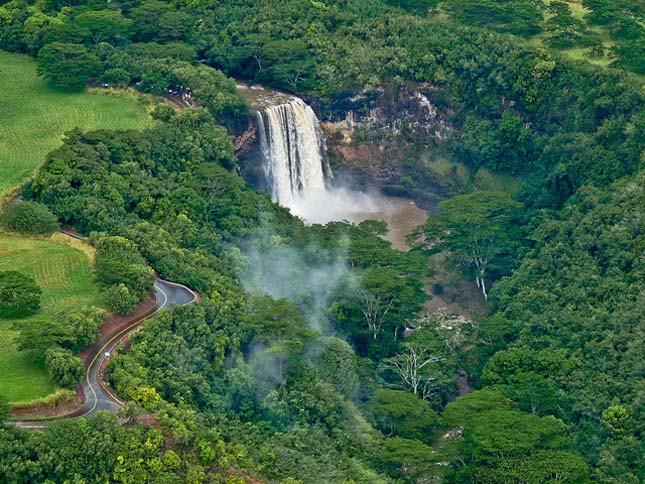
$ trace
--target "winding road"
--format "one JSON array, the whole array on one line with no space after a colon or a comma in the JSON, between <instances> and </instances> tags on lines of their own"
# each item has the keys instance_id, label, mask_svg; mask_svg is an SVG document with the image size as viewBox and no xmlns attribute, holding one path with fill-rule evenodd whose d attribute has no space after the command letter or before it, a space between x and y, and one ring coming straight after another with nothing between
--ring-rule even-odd
<instances>
[{"instance_id":1,"label":"winding road","mask_svg":"<svg viewBox=\"0 0 645 484\"><path fill-rule=\"evenodd\" d=\"M101 378L101 370L117 345L125 338L140 327L147 320L162 312L175 306L181 306L189 304L197 300L197 294L186 286L170 282L156 277L154 286L156 302L153 308L144 316L136 319L108 334L100 338L92 347L86 359L87 363L85 378L81 384L85 399L83 407L67 415L20 420L10 420L14 425L25 428L37 429L42 428L48 421L85 416L90 416L101 410L116 411L124 405L112 392ZM82 240L84 236L68 231L63 233Z\"/></svg>"}]
</instances>

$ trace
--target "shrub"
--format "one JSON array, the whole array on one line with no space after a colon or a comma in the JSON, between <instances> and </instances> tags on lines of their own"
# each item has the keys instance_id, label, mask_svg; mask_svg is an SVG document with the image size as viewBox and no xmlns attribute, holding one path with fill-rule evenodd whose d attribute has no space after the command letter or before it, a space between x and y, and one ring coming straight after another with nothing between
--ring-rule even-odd
<instances>
[{"instance_id":1,"label":"shrub","mask_svg":"<svg viewBox=\"0 0 645 484\"><path fill-rule=\"evenodd\" d=\"M154 273L140 254L135 243L123 237L117 236L102 236L96 243L96 253L95 262L97 279L103 285L109 287L120 284L124 284L134 298L138 301L145 299L153 290L154 280Z\"/></svg>"},{"instance_id":2,"label":"shrub","mask_svg":"<svg viewBox=\"0 0 645 484\"><path fill-rule=\"evenodd\" d=\"M154 109L151 113L151 116L155 119L167 122L171 120L175 114L175 110L169 105L160 103L156 105Z\"/></svg>"},{"instance_id":3,"label":"shrub","mask_svg":"<svg viewBox=\"0 0 645 484\"><path fill-rule=\"evenodd\" d=\"M66 329L70 330L74 340L72 350L79 351L83 348L92 344L98 340L100 335L100 328L105 318L105 311L97 307L90 306L81 309L67 316L66 321Z\"/></svg>"},{"instance_id":4,"label":"shrub","mask_svg":"<svg viewBox=\"0 0 645 484\"><path fill-rule=\"evenodd\" d=\"M10 318L26 316L34 313L39 310L42 291L36 282L31 276L15 271L5 271L0 273L0 317L6 318Z\"/></svg>"},{"instance_id":5,"label":"shrub","mask_svg":"<svg viewBox=\"0 0 645 484\"><path fill-rule=\"evenodd\" d=\"M57 217L51 212L47 206L36 202L28 201L20 201L9 204L4 211L2 218L2 224L8 230L28 234L49 234L56 230L59 226Z\"/></svg>"},{"instance_id":6,"label":"shrub","mask_svg":"<svg viewBox=\"0 0 645 484\"><path fill-rule=\"evenodd\" d=\"M83 365L80 359L74 356L70 350L65 349L58 347L53 347L46 351L45 362L47 370L52 379L60 386L64 388L72 388L81 381L84 373Z\"/></svg>"},{"instance_id":7,"label":"shrub","mask_svg":"<svg viewBox=\"0 0 645 484\"><path fill-rule=\"evenodd\" d=\"M3 395L0 395L0 429L3 425L4 421L8 419L11 415L11 412L10 407L6 399Z\"/></svg>"},{"instance_id":8,"label":"shrub","mask_svg":"<svg viewBox=\"0 0 645 484\"><path fill-rule=\"evenodd\" d=\"M126 87L130 84L131 80L131 76L129 72L122 68L113 68L105 71L102 77L104 81L110 85L122 88Z\"/></svg>"},{"instance_id":9,"label":"shrub","mask_svg":"<svg viewBox=\"0 0 645 484\"><path fill-rule=\"evenodd\" d=\"M118 314L129 314L135 310L139 301L136 295L131 293L131 292L125 284L121 283L122 284L116 284L108 288L104 293L104 301L110 310Z\"/></svg>"}]
</instances>

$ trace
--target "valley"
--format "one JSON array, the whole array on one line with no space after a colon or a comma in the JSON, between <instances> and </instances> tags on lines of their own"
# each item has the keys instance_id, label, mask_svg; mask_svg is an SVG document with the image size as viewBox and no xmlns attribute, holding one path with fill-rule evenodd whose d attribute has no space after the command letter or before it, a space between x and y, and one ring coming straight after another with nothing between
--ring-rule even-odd
<instances>
[{"instance_id":1,"label":"valley","mask_svg":"<svg viewBox=\"0 0 645 484\"><path fill-rule=\"evenodd\" d=\"M196 484L637 484L643 481L643 322L645 267L645 103L642 80L643 9L636 1L307 0L184 2L149 0L62 3L8 0L0 6L0 75L0 135L0 481L14 484L125 483Z\"/></svg>"}]
</instances>

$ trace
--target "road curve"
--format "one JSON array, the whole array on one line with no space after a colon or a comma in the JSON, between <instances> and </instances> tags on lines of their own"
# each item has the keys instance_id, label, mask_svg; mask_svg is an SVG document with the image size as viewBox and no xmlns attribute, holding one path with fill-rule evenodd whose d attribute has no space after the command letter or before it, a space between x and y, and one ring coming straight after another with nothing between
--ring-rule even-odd
<instances>
[{"instance_id":1,"label":"road curve","mask_svg":"<svg viewBox=\"0 0 645 484\"><path fill-rule=\"evenodd\" d=\"M145 315L128 323L125 327L118 328L113 332L102 337L94 344L86 359L87 363L85 378L81 384L85 397L85 402L82 408L67 415L28 420L10 420L14 425L25 428L43 428L45 423L52 420L90 416L101 410L117 411L123 404L107 387L100 377L102 367L116 346L127 336L138 329L142 323L163 311L173 307L187 305L197 300L197 294L186 286L167 281L157 277L154 284L156 301L153 308ZM85 239L80 234L64 231L64 233L79 239Z\"/></svg>"}]
</instances>

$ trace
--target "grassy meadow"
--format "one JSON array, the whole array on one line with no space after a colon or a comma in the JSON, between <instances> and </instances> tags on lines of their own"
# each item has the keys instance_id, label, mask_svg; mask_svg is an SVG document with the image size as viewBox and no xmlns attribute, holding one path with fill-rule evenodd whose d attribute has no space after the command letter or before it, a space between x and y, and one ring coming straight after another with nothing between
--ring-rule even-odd
<instances>
[{"instance_id":1,"label":"grassy meadow","mask_svg":"<svg viewBox=\"0 0 645 484\"><path fill-rule=\"evenodd\" d=\"M49 395L55 388L43 365L27 353L18 351L14 339L18 334L17 328L22 324L49 318L55 318L70 312L79 306L97 304L98 289L93 280L91 264L91 253L76 247L77 241L62 234L56 234L49 239L24 237L0 232L0 271L9 270L16 270L33 275L43 291L41 309L36 315L16 320L0 320L0 393L12 403L28 401Z\"/></svg>"},{"instance_id":2,"label":"grassy meadow","mask_svg":"<svg viewBox=\"0 0 645 484\"><path fill-rule=\"evenodd\" d=\"M36 75L36 62L29 57L0 51L0 198L27 178L42 164L46 154L59 145L63 133L76 127L86 130L97 129L137 129L145 127L151 122L144 107L132 96L125 94L118 96L93 92L69 93L55 91Z\"/></svg>"}]
</instances>

